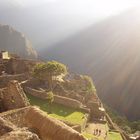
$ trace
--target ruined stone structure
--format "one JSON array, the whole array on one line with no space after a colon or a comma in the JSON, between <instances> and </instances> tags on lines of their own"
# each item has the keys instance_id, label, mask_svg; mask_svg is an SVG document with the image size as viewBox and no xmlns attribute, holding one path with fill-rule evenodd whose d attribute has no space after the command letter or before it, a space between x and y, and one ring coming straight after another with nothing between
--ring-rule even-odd
<instances>
[{"instance_id":1,"label":"ruined stone structure","mask_svg":"<svg viewBox=\"0 0 140 140\"><path fill-rule=\"evenodd\" d=\"M68 76L64 77L64 81L61 85L64 87L60 89L64 89L69 92L70 91L69 97L72 98L74 98L79 101L83 103L86 107L90 109L91 120L92 119L100 120L103 119L105 116L105 111L101 102L98 97L96 93L96 89L90 90L87 89L88 85L88 81L89 82L86 78L83 77L85 76L79 75L69 74ZM70 90L71 88L72 92ZM75 94L72 94L73 93ZM78 97L79 96L81 97Z\"/></svg>"},{"instance_id":2,"label":"ruined stone structure","mask_svg":"<svg viewBox=\"0 0 140 140\"><path fill-rule=\"evenodd\" d=\"M4 56L0 54L0 74L1 76L3 70L6 74L16 74L29 73L31 72L33 67L38 63L40 63L40 61L36 60L27 59L23 59L17 56L15 55L17 54L9 54L8 52L4 52Z\"/></svg>"},{"instance_id":3,"label":"ruined stone structure","mask_svg":"<svg viewBox=\"0 0 140 140\"><path fill-rule=\"evenodd\" d=\"M81 108L83 106L82 103L77 100L76 100L69 98L61 96L55 95L54 96L54 103L56 103L69 107L77 109ZM41 99L46 100L48 97L47 93L44 91L33 89L29 87L25 87L24 89L26 93L31 94L33 96L37 97Z\"/></svg>"},{"instance_id":4,"label":"ruined stone structure","mask_svg":"<svg viewBox=\"0 0 140 140\"><path fill-rule=\"evenodd\" d=\"M0 103L3 107L2 111L3 110L8 110L24 107L29 105L29 104L28 100L23 90L17 81L12 81L10 82L6 85L8 86L0 90Z\"/></svg>"},{"instance_id":5,"label":"ruined stone structure","mask_svg":"<svg viewBox=\"0 0 140 140\"><path fill-rule=\"evenodd\" d=\"M10 55L9 52L5 51L1 51L0 54L0 60L5 60L10 59Z\"/></svg>"},{"instance_id":6,"label":"ruined stone structure","mask_svg":"<svg viewBox=\"0 0 140 140\"><path fill-rule=\"evenodd\" d=\"M19 59L12 58L5 64L6 70L6 72L10 74L15 74L28 73L32 71L32 69L34 66L35 65L39 62L35 60L28 60L19 58Z\"/></svg>"},{"instance_id":7,"label":"ruined stone structure","mask_svg":"<svg viewBox=\"0 0 140 140\"><path fill-rule=\"evenodd\" d=\"M70 127L59 121L48 117L46 113L38 109L39 108L29 106L29 103L23 90L20 85L17 81L12 81L7 84L7 87L0 89L0 103L3 110L0 111L4 111L9 110L9 111L2 113L0 113L0 139L3 140L12 140L10 139L17 140L54 140L58 139L65 140L85 140L85 138L76 131ZM79 127L75 128L76 129Z\"/></svg>"},{"instance_id":8,"label":"ruined stone structure","mask_svg":"<svg viewBox=\"0 0 140 140\"><path fill-rule=\"evenodd\" d=\"M68 89L70 90L66 89L65 90L65 85L61 85L60 83L58 84L56 84L56 85L53 91L54 91L55 94L58 95L70 98L75 99L83 103L85 102L84 99L83 95L82 97L82 92L79 93L79 91L74 91L74 87L73 90ZM85 95L85 92L84 93Z\"/></svg>"},{"instance_id":9,"label":"ruined stone structure","mask_svg":"<svg viewBox=\"0 0 140 140\"><path fill-rule=\"evenodd\" d=\"M25 81L30 77L26 74L17 74L15 75L4 75L0 76L0 88L3 88L7 86L7 83L13 80L17 80L19 82Z\"/></svg>"},{"instance_id":10,"label":"ruined stone structure","mask_svg":"<svg viewBox=\"0 0 140 140\"><path fill-rule=\"evenodd\" d=\"M66 74L66 77L63 77L63 80L54 80L55 86L53 90L54 95L55 99L54 102L61 104L65 106L76 108L81 108L85 111L89 113L90 111L91 119L102 120L105 118L105 111L101 102L98 97L95 90L91 91L86 89L87 83L83 76L79 75L72 75L72 77L69 73L68 77ZM46 91L47 86L43 85L40 84L42 83L37 82L37 80L32 79L30 82L30 80L26 83L23 85L25 92L42 99L46 99L47 97L47 96L43 90L44 88ZM42 87L42 90L40 90L40 87ZM39 86L37 85L38 83L39 85Z\"/></svg>"},{"instance_id":11,"label":"ruined stone structure","mask_svg":"<svg viewBox=\"0 0 140 140\"><path fill-rule=\"evenodd\" d=\"M69 107L85 112L85 116L83 117L84 121L80 125L75 124L71 124L66 121L59 121L55 119L51 118L44 112L39 109L39 108L31 106L27 98L25 93L31 94L31 95L44 100L48 99L48 96L46 92L48 88L47 81L46 83L36 79L32 78L31 74L33 67L41 61L34 60L30 60L22 59L14 54L13 57L9 58L7 53L5 52L4 57L9 59L0 59L0 139L3 140L85 140L85 138L80 134L85 128L89 119L95 119L99 121L101 119L106 115L104 108L96 93L96 90L92 90L88 89L89 81L81 75L69 74L62 76L54 77L53 81L54 85L53 94L54 92L54 103L60 104ZM106 117L109 124L114 129L112 120L108 117ZM121 133L123 138L123 133Z\"/></svg>"},{"instance_id":12,"label":"ruined stone structure","mask_svg":"<svg viewBox=\"0 0 140 140\"><path fill-rule=\"evenodd\" d=\"M16 130L25 130L26 134L23 138L16 136L20 139L14 139L17 140L39 140L37 139L46 140L85 140L85 138L80 134L76 131L72 129L72 128L57 120L52 118L49 118L46 113L35 107L28 106L30 107L27 107L3 113L0 114L0 118L4 119L5 121L10 123L9 127L11 128L7 133L13 131L13 127L11 126L15 126L16 128ZM34 136L34 138L27 139L27 136ZM3 138L8 135L5 135L6 133L5 134L4 132L2 136ZM20 133L23 134L20 136L23 136L24 133ZM9 140L11 139L7 139L5 140ZM22 129L25 128L27 129ZM1 133L1 128L0 131ZM26 135L29 134L31 135ZM1 139L1 134L0 137ZM37 137L38 136L40 137Z\"/></svg>"},{"instance_id":13,"label":"ruined stone structure","mask_svg":"<svg viewBox=\"0 0 140 140\"><path fill-rule=\"evenodd\" d=\"M54 101L52 102L63 105L64 106L66 106L70 108L74 108L80 111L86 112L85 113L85 117L83 123L80 125L70 123L66 121L62 121L66 124L71 127L75 130L79 132L83 132L81 131L85 130L86 125L90 118L90 109L83 106L83 104L77 100L76 100L66 97L55 95L54 96ZM28 87L24 87L24 90L26 93L38 98L43 100L47 100L48 98L48 96L46 92L44 91L33 89Z\"/></svg>"},{"instance_id":14,"label":"ruined stone structure","mask_svg":"<svg viewBox=\"0 0 140 140\"><path fill-rule=\"evenodd\" d=\"M32 72L32 68L38 63L41 61L33 60L29 60L18 58L20 59L18 59L13 58L9 60L6 65L6 72L11 74L15 74L28 73Z\"/></svg>"}]
</instances>

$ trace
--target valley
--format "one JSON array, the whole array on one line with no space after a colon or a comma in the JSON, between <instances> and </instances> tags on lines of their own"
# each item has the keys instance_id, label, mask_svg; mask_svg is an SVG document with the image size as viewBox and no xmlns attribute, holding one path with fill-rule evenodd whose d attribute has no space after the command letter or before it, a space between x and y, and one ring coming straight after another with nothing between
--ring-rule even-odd
<instances>
[{"instance_id":1,"label":"valley","mask_svg":"<svg viewBox=\"0 0 140 140\"><path fill-rule=\"evenodd\" d=\"M121 114L122 114L132 121L139 120L140 116L140 111L139 113L140 107L139 102L140 96L139 95L140 88L139 83L140 79L139 72L139 64L140 60L139 56L140 44L139 38L140 36L139 29L140 21L137 17L140 13L138 9L132 9L118 15L111 17L100 22L56 44L47 49L43 49L40 53L41 56L47 59L51 59L61 61L59 62L66 63L71 69L69 70L79 73L86 73L92 77L97 90L97 93L104 103L110 106Z\"/></svg>"}]
</instances>

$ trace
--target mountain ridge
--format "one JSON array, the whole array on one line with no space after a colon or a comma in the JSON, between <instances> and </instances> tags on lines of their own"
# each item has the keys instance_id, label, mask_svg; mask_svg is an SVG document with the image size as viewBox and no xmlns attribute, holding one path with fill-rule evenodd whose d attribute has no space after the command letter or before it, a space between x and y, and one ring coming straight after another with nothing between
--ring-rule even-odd
<instances>
[{"instance_id":1,"label":"mountain ridge","mask_svg":"<svg viewBox=\"0 0 140 140\"><path fill-rule=\"evenodd\" d=\"M140 13L138 10L130 10L114 17L110 17L106 20L103 21L77 34L72 37L57 44L51 48L47 50L43 50L41 54L43 56L47 56L46 58L58 60L68 64L74 71L86 73L93 77L99 95L102 100L106 103L110 105L114 108L119 112L127 116L131 120L140 119L140 113L137 111L140 110L139 105L139 101L140 97L139 92L140 91L139 84L140 79L139 72L140 67L139 66L140 60L139 56L140 44L139 37L140 39L140 31L139 33L140 25L140 20L137 18ZM133 109L137 106L137 110Z\"/></svg>"},{"instance_id":2,"label":"mountain ridge","mask_svg":"<svg viewBox=\"0 0 140 140\"><path fill-rule=\"evenodd\" d=\"M0 23L0 49L5 51L9 51L9 52L17 54L21 57L26 58L37 58L37 53L32 47L32 46L31 42L27 39L23 33L19 32L10 26L8 25L1 25Z\"/></svg>"}]
</instances>

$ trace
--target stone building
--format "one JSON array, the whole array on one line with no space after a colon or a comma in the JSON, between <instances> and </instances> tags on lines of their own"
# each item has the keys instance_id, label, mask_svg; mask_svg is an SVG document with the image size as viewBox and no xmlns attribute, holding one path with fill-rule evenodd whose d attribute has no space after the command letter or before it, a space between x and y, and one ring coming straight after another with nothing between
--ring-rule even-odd
<instances>
[{"instance_id":1,"label":"stone building","mask_svg":"<svg viewBox=\"0 0 140 140\"><path fill-rule=\"evenodd\" d=\"M8 51L1 51L0 54L0 59L5 60L6 60L10 59L10 55Z\"/></svg>"}]
</instances>

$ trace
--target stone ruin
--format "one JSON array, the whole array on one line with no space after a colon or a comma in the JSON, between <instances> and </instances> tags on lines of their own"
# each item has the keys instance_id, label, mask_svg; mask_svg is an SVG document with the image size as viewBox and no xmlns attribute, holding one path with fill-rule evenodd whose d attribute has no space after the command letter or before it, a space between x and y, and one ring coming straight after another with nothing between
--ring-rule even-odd
<instances>
[{"instance_id":1,"label":"stone ruin","mask_svg":"<svg viewBox=\"0 0 140 140\"><path fill-rule=\"evenodd\" d=\"M26 107L30 105L26 96L24 92L25 91L30 89L31 93L35 93L33 91L40 89L45 89L48 87L47 86L34 79L30 79L30 72L35 64L39 63L38 61L30 60L26 60L18 58L14 59L7 60L2 62L0 66L2 72L3 70L7 73L0 76L0 112L16 109ZM58 79L55 81L54 79L54 86L55 84L54 91L56 98L55 96L55 101L61 104L68 106L74 105L74 108L81 108L85 111L89 113L90 111L90 117L93 118L101 119L105 112L98 109L102 106L100 101L96 93L89 94L86 88L85 88L87 83L83 78L81 75L70 74L65 76L64 76L62 80ZM23 83L21 85L16 81L12 81L15 80L15 79ZM23 89L21 87L22 85ZM23 132L21 129L20 132L22 131Z\"/></svg>"},{"instance_id":2,"label":"stone ruin","mask_svg":"<svg viewBox=\"0 0 140 140\"><path fill-rule=\"evenodd\" d=\"M30 74L30 71L31 73L33 67L37 64L41 62L37 60L25 59L15 56L17 55L15 53L14 55L12 54L9 55L13 57L11 57L8 59L1 59L0 57L0 75L3 75L3 71L5 75L6 74L11 74L13 75L26 73Z\"/></svg>"},{"instance_id":3,"label":"stone ruin","mask_svg":"<svg viewBox=\"0 0 140 140\"><path fill-rule=\"evenodd\" d=\"M36 107L29 106L27 107L8 111L0 114L0 122L0 139L5 140L29 140L85 140L85 138L79 133L70 127L64 124L64 123L52 118L48 117L48 115L44 112L40 110L40 109Z\"/></svg>"},{"instance_id":4,"label":"stone ruin","mask_svg":"<svg viewBox=\"0 0 140 140\"><path fill-rule=\"evenodd\" d=\"M7 87L0 89L0 109L1 113L3 111L12 110L10 109L15 109L23 107L30 105L29 104L28 100L23 90L18 82L14 80L15 81L10 81L7 85Z\"/></svg>"},{"instance_id":5,"label":"stone ruin","mask_svg":"<svg viewBox=\"0 0 140 140\"><path fill-rule=\"evenodd\" d=\"M84 77L84 76L76 74L69 74L65 76L64 76L62 80L58 80L56 77L57 80L53 80L54 86L53 92L55 96L61 98L61 97L64 98L64 97L70 101L67 101L60 100L59 104L60 104L74 108L73 107L72 105L75 104L70 100L74 100L76 102L81 103L82 109L89 110L90 114L90 118L104 122L105 120L105 111L101 102L96 93L96 91L89 91L86 89L87 83L87 82ZM29 80L28 80L23 84L22 85L25 92L32 95L42 99L46 99L44 91L46 91L48 87L44 84L39 82L41 81L38 80L33 78Z\"/></svg>"},{"instance_id":6,"label":"stone ruin","mask_svg":"<svg viewBox=\"0 0 140 140\"><path fill-rule=\"evenodd\" d=\"M18 82L14 80L15 81L10 81L5 88L1 88L0 91L0 112L1 110L0 117L0 139L3 140L59 140L57 139L64 140L85 140L85 138L79 133L70 127L65 124L64 123L52 118L48 117L48 115L44 112L39 109L40 108L30 106L30 105L26 96L21 86Z\"/></svg>"}]
</instances>

